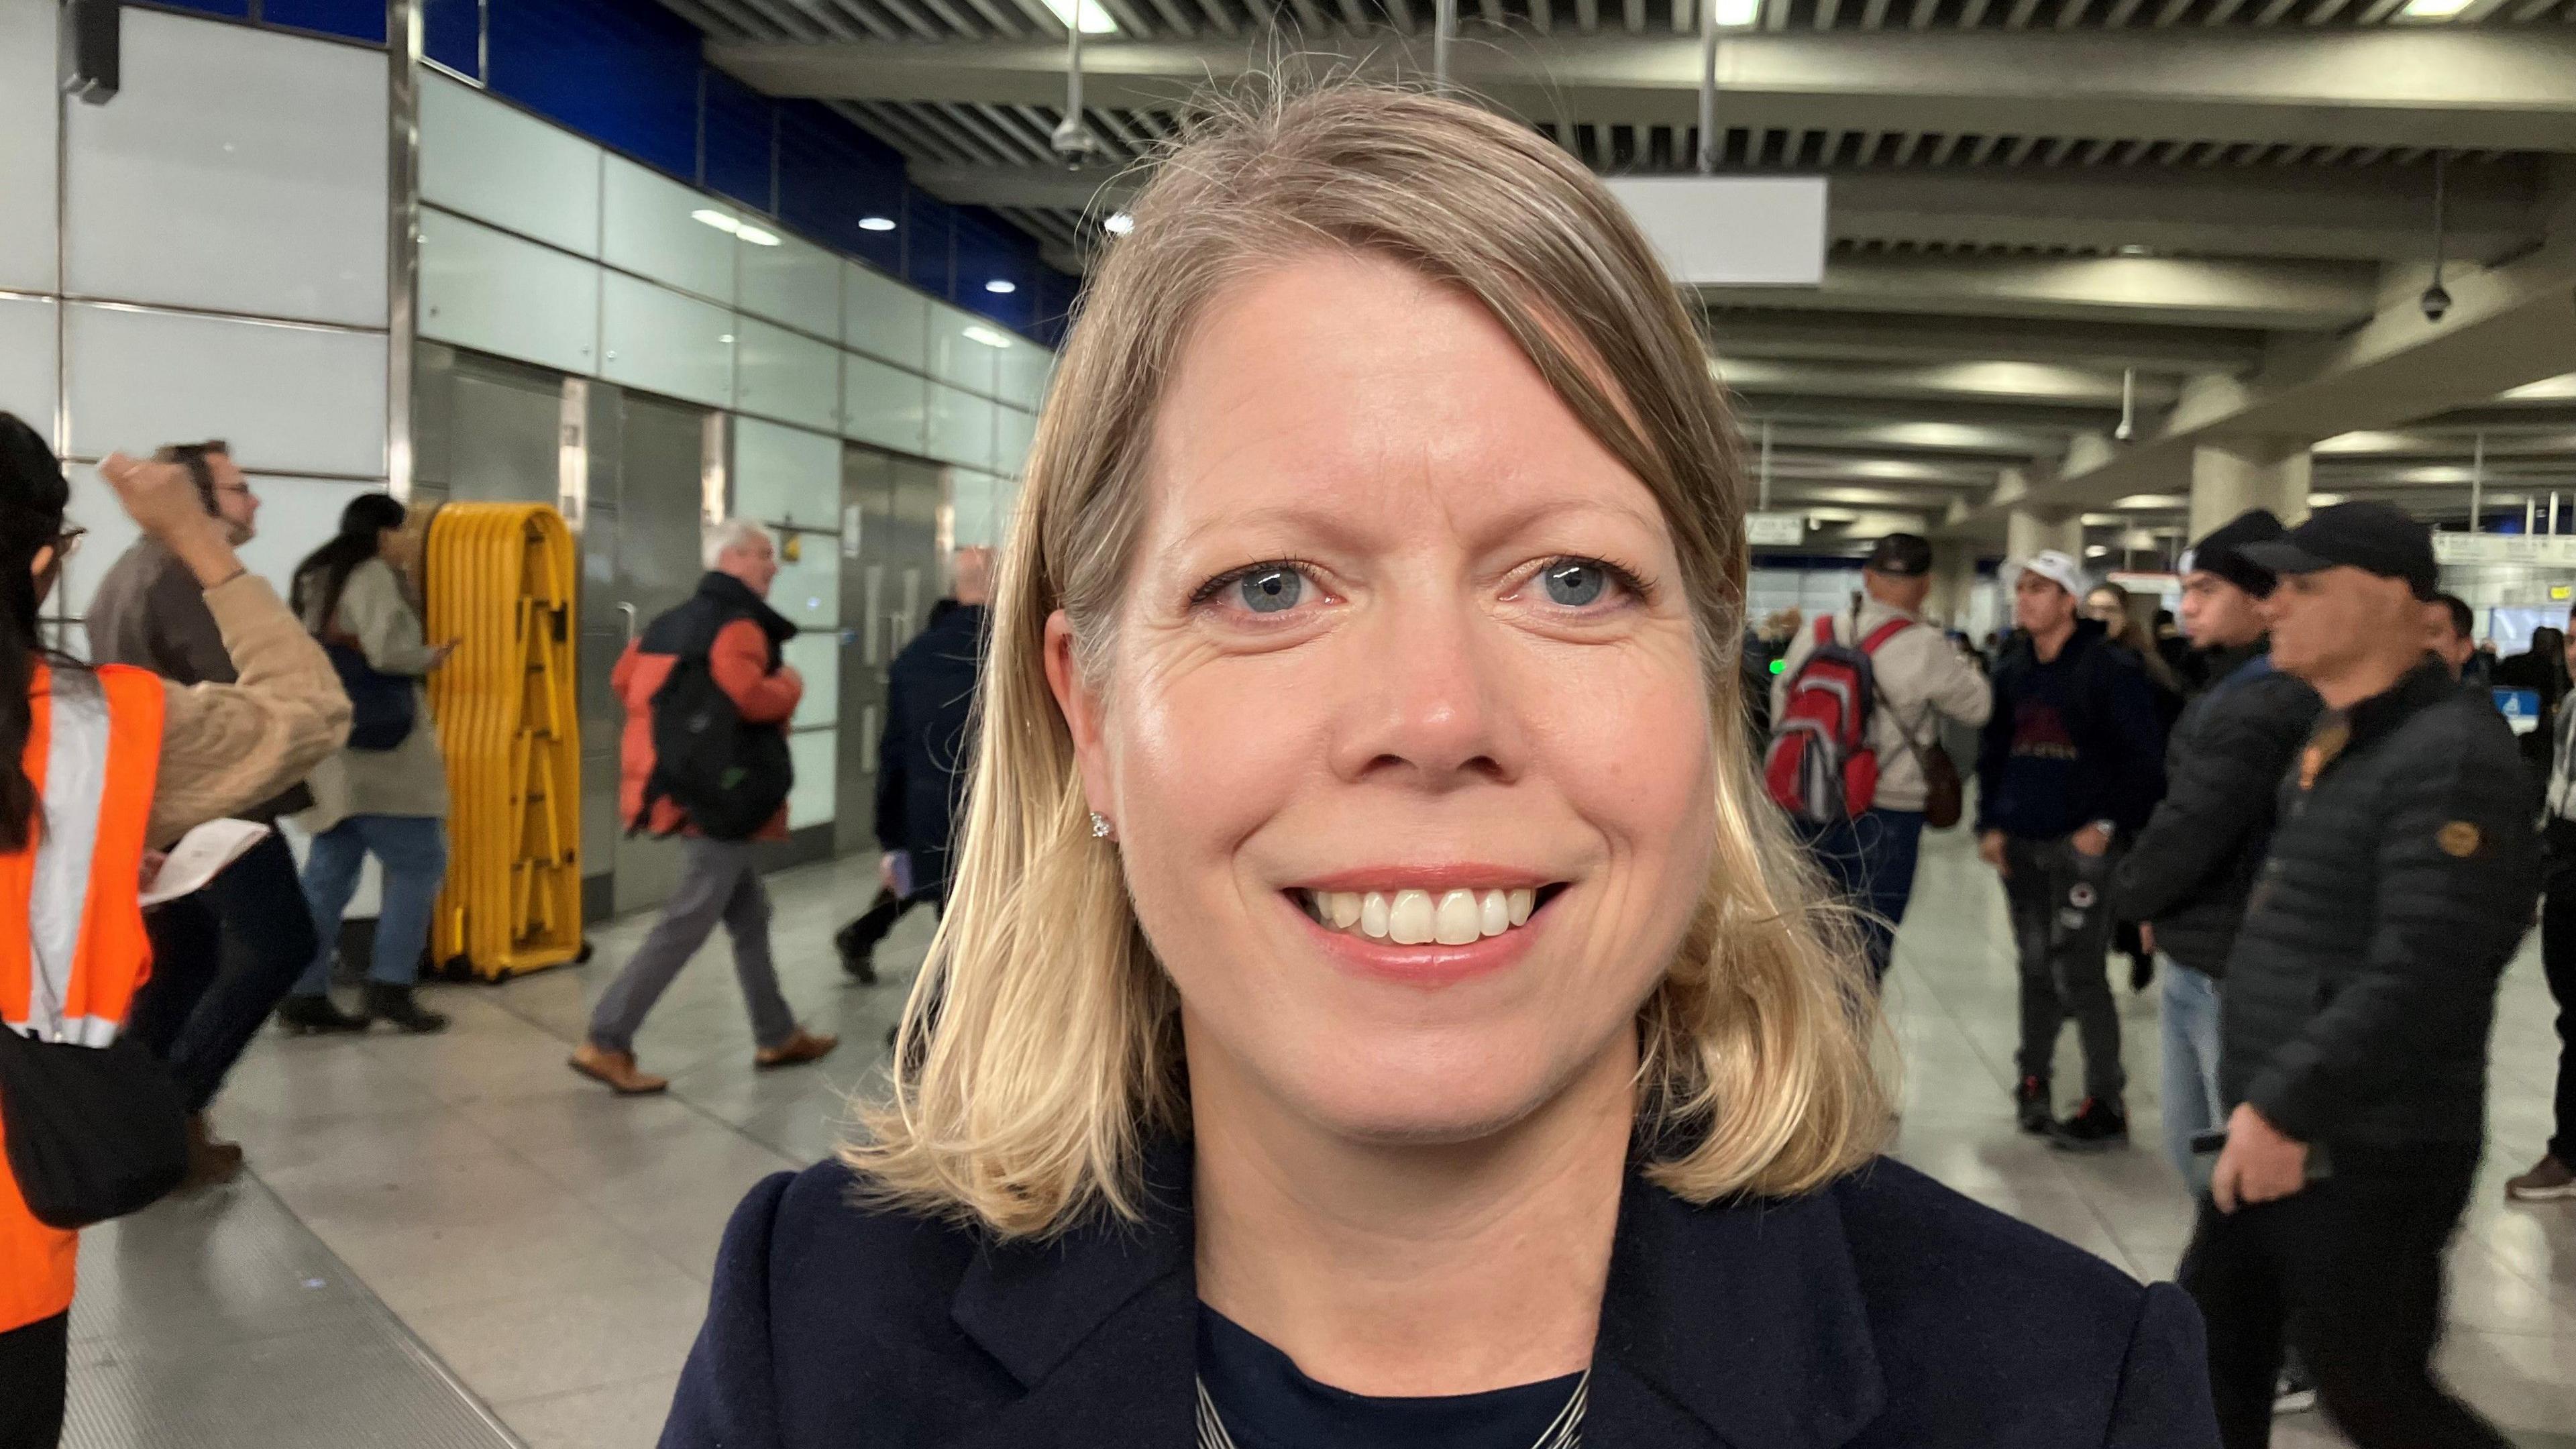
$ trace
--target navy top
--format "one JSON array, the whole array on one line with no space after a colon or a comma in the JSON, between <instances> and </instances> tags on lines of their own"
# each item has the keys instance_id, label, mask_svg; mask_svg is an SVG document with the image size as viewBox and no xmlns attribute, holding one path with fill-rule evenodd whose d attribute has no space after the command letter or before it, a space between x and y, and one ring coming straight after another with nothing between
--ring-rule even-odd
<instances>
[{"instance_id":1,"label":"navy top","mask_svg":"<svg viewBox=\"0 0 2576 1449\"><path fill-rule=\"evenodd\" d=\"M1621 1203L1580 1442L1590 1449L2217 1449L2200 1317L2178 1287L2143 1284L2082 1250L1972 1201L1897 1163L1883 1160L1807 1196L1691 1205L1632 1173ZM1200 1324L1187 1146L1163 1145L1147 1156L1145 1222L1086 1221L1047 1241L1000 1243L969 1223L856 1206L851 1172L833 1163L760 1183L736 1214L719 1253L708 1319L685 1367L661 1445L679 1449L1195 1449Z\"/></svg>"},{"instance_id":2,"label":"navy top","mask_svg":"<svg viewBox=\"0 0 2576 1449\"><path fill-rule=\"evenodd\" d=\"M1980 741L1978 827L2037 842L2060 839L2096 820L2110 818L2125 835L2143 829L2165 789L2164 727L2143 669L2128 651L2109 641L2100 622L2085 619L2053 659L2042 663L2027 635L2020 635L1999 661L1992 679L1993 705Z\"/></svg>"},{"instance_id":3,"label":"navy top","mask_svg":"<svg viewBox=\"0 0 2576 1449\"><path fill-rule=\"evenodd\" d=\"M1531 1449L1564 1412L1581 1378L1580 1374L1487 1392L1441 1397L1373 1397L1334 1388L1308 1377L1287 1354L1203 1304L1199 1314L1197 1371L1236 1449Z\"/></svg>"}]
</instances>

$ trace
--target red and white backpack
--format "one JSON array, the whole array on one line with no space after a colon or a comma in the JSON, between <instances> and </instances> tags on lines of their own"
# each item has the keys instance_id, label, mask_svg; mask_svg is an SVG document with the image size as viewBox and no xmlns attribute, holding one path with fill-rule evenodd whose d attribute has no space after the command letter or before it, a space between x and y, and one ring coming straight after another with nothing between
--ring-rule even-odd
<instances>
[{"instance_id":1,"label":"red and white backpack","mask_svg":"<svg viewBox=\"0 0 2576 1449\"><path fill-rule=\"evenodd\" d=\"M1913 624L1904 618L1887 621L1854 648L1839 641L1832 616L1817 619L1815 646L1791 677L1784 707L1776 719L1764 762L1765 785L1772 800L1797 819L1815 825L1854 818L1873 806L1880 763L1867 738L1870 714L1877 699L1872 659L1885 642Z\"/></svg>"}]
</instances>

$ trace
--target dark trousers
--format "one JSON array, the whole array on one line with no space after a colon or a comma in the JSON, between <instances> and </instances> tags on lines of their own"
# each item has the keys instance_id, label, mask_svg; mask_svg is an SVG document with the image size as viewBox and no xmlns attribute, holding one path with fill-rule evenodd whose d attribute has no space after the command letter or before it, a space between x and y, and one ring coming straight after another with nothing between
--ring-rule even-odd
<instances>
[{"instance_id":1,"label":"dark trousers","mask_svg":"<svg viewBox=\"0 0 2576 1449\"><path fill-rule=\"evenodd\" d=\"M1889 968L1894 936L1910 901L1925 821L1923 812L1873 808L1851 819L1801 827L1804 846L1835 887L1840 900L1861 914L1861 929L1873 982L1882 981Z\"/></svg>"},{"instance_id":2,"label":"dark trousers","mask_svg":"<svg viewBox=\"0 0 2576 1449\"><path fill-rule=\"evenodd\" d=\"M2561 1046L2555 1089L2554 1132L2546 1150L2564 1164L2576 1165L2576 821L2551 820L2547 833L2550 864L2541 927L2544 973L2558 1009L2556 1024Z\"/></svg>"},{"instance_id":3,"label":"dark trousers","mask_svg":"<svg viewBox=\"0 0 2576 1449\"><path fill-rule=\"evenodd\" d=\"M0 1334L0 1449L57 1449L63 1424L67 1385L68 1313L53 1316Z\"/></svg>"},{"instance_id":4,"label":"dark trousers","mask_svg":"<svg viewBox=\"0 0 2576 1449\"><path fill-rule=\"evenodd\" d=\"M2106 898L2113 857L2083 855L2066 839L2034 841L2008 839L2006 891L2018 956L2021 1016L2020 1077L2050 1080L2057 1039L2069 1015L2076 1021L2084 1057L2086 1095L2107 1103L2120 1103L2126 1084L2121 1059L2121 1028L2107 973L2106 955L2110 921Z\"/></svg>"},{"instance_id":5,"label":"dark trousers","mask_svg":"<svg viewBox=\"0 0 2576 1449\"><path fill-rule=\"evenodd\" d=\"M316 933L289 847L275 834L253 847L200 892L155 909L146 917L155 966L131 1008L127 1031L168 1063L191 1111L204 1110L265 1021L317 953Z\"/></svg>"},{"instance_id":6,"label":"dark trousers","mask_svg":"<svg viewBox=\"0 0 2576 1449\"><path fill-rule=\"evenodd\" d=\"M2443 1311L2443 1254L2466 1207L2479 1151L2475 1146L2431 1145L2367 1155L2348 1147L2335 1149L2333 1175L2286 1199L2220 1214L2206 1196L2179 1277L2204 1314L2213 1387L2225 1449L2262 1449L2270 1440L2274 1386L2286 1346L2295 1349L2333 1423L2361 1449L2507 1449L2509 1441L2440 1385L2429 1368Z\"/></svg>"}]
</instances>

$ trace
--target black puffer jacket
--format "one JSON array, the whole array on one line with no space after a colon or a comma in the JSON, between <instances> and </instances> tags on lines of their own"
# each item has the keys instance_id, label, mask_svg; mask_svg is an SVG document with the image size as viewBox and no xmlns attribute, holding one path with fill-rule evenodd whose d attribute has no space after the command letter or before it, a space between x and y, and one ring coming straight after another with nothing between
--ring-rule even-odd
<instances>
[{"instance_id":1,"label":"black puffer jacket","mask_svg":"<svg viewBox=\"0 0 2576 1449\"><path fill-rule=\"evenodd\" d=\"M2439 661L2428 660L2393 689L2344 711L2326 713L2281 790L2278 826L2230 960L2223 1012L2221 1087L2225 1102L2251 1102L2274 1126L2303 1142L2387 1147L2482 1141L2489 1037L2498 978L2530 926L2541 877L2535 793L2510 730L2489 703L2454 684Z\"/></svg>"},{"instance_id":2,"label":"black puffer jacket","mask_svg":"<svg viewBox=\"0 0 2576 1449\"><path fill-rule=\"evenodd\" d=\"M2294 676L2268 669L2260 643L2206 657L2211 686L2187 707L2170 739L2166 764L2167 794L2113 875L2113 903L2119 918L2152 922L2158 947L2182 964L2215 977L2223 974L2273 829L2276 791L2323 706L2312 688Z\"/></svg>"}]
</instances>

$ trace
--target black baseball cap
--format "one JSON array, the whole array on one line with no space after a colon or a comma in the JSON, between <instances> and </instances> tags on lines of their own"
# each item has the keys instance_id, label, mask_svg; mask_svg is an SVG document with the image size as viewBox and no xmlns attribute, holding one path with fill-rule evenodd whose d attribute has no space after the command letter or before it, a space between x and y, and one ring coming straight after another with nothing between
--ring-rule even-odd
<instances>
[{"instance_id":1,"label":"black baseball cap","mask_svg":"<svg viewBox=\"0 0 2576 1449\"><path fill-rule=\"evenodd\" d=\"M2245 558L2277 575L2308 574L2339 566L2356 567L2375 576L2405 580L2417 598L2430 603L2438 593L2437 572L2429 528L2390 505L2365 501L2339 504L2320 510L2277 541L2249 543L2239 550Z\"/></svg>"},{"instance_id":2,"label":"black baseball cap","mask_svg":"<svg viewBox=\"0 0 2576 1449\"><path fill-rule=\"evenodd\" d=\"M2259 599L2270 596L2275 586L2275 573L2247 557L2246 550L2253 545L2281 540L2287 531L2269 510L2253 509L2216 528L2192 545L2181 560L2180 573L2210 572Z\"/></svg>"},{"instance_id":3,"label":"black baseball cap","mask_svg":"<svg viewBox=\"0 0 2576 1449\"><path fill-rule=\"evenodd\" d=\"M1932 549L1928 539L1908 532L1885 535L1877 542L1864 565L1867 570L1895 577L1918 577L1928 574L1932 567Z\"/></svg>"}]
</instances>

